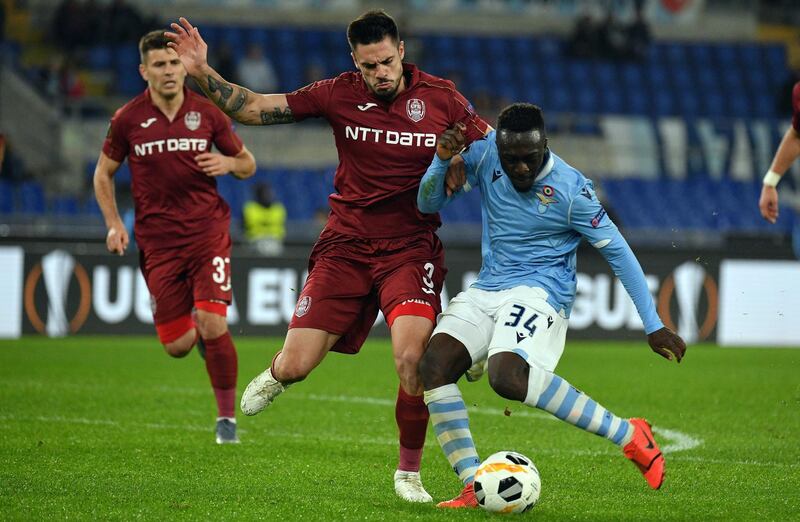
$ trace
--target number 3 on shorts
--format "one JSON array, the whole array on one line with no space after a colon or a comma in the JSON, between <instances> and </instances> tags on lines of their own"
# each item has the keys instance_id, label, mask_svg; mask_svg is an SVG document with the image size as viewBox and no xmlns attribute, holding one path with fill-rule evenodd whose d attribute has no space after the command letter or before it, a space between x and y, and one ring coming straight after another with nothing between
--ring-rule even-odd
<instances>
[{"instance_id":1,"label":"number 3 on shorts","mask_svg":"<svg viewBox=\"0 0 800 522\"><path fill-rule=\"evenodd\" d=\"M422 281L424 285L421 289L424 292L431 295L435 294L433 278L433 275L435 267L432 263L428 262L423 267L425 271L426 275L422 277Z\"/></svg>"},{"instance_id":2,"label":"number 3 on shorts","mask_svg":"<svg viewBox=\"0 0 800 522\"><path fill-rule=\"evenodd\" d=\"M213 258L212 263L215 269L214 273L212 274L212 278L215 283L219 284L222 291L228 291L231 287L231 280L230 275L226 274L228 265L230 264L230 258L226 257L217 256Z\"/></svg>"}]
</instances>

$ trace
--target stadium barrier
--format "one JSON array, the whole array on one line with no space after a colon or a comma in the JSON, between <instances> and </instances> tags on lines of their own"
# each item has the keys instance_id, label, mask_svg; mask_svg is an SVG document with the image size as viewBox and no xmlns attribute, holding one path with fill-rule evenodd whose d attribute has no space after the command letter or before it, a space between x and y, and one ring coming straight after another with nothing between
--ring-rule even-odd
<instances>
[{"instance_id":1,"label":"stadium barrier","mask_svg":"<svg viewBox=\"0 0 800 522\"><path fill-rule=\"evenodd\" d=\"M800 322L792 319L800 308L800 263L790 261L729 259L742 256L732 252L667 249L636 249L663 321L681 334L687 342L716 341L724 345L779 345L800 346ZM41 334L55 337L78 334L153 334L150 297L138 267L135 253L120 257L104 254L99 244L88 250L84 244L54 243L0 247L0 290L5 296L0 305L0 337L18 337L22 334ZM306 251L274 258L255 257L235 250L232 258L234 301L229 308L228 320L237 335L284 335L306 276ZM579 252L578 291L570 319L570 338L631 339L644 340L643 327L632 302L604 259L590 247ZM446 249L449 269L442 300L446 301L475 280L480 263L480 249ZM372 333L383 337L389 333L380 316Z\"/></svg>"}]
</instances>

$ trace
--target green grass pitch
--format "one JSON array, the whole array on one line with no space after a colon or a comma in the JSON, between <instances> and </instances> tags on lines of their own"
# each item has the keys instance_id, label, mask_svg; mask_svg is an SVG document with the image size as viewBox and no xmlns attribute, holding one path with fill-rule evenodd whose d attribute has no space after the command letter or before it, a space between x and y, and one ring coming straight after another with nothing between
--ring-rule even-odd
<instances>
[{"instance_id":1,"label":"green grass pitch","mask_svg":"<svg viewBox=\"0 0 800 522\"><path fill-rule=\"evenodd\" d=\"M217 446L213 441L214 401L201 359L194 353L179 361L165 355L154 337L77 337L55 340L33 337L0 343L0 520L75 519L116 520L478 520L491 516L481 511L443 512L430 505L409 505L395 497L391 479L397 457L394 406L397 384L388 342L372 339L357 357L332 354L307 380L292 387L265 412L253 418L239 417L240 446ZM657 438L667 454L667 475L661 491L649 491L643 478L610 442L493 395L485 379L475 383L461 382L479 452L483 456L506 448L531 456L541 471L543 489L539 504L521 518L545 520L798 520L800 509L800 349L723 349L708 345L691 347L682 365L666 362L651 352L645 343L590 343L570 341L557 372L620 416L646 416L654 424ZM453 497L461 488L429 430L422 471L424 483L436 501ZM281 340L238 337L241 388L266 366Z\"/></svg>"}]
</instances>

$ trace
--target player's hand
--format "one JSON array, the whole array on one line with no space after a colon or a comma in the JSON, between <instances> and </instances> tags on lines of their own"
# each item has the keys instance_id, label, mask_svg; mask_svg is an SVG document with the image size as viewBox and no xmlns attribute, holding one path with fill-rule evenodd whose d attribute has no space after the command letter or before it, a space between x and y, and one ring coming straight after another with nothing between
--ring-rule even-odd
<instances>
[{"instance_id":1,"label":"player's hand","mask_svg":"<svg viewBox=\"0 0 800 522\"><path fill-rule=\"evenodd\" d=\"M233 158L217 153L206 152L199 155L194 158L197 164L207 176L212 177L225 175L233 170Z\"/></svg>"},{"instance_id":2,"label":"player's hand","mask_svg":"<svg viewBox=\"0 0 800 522\"><path fill-rule=\"evenodd\" d=\"M467 182L466 177L466 171L463 158L458 153L452 157L446 175L446 186L445 188L447 197L449 197L463 188Z\"/></svg>"},{"instance_id":3,"label":"player's hand","mask_svg":"<svg viewBox=\"0 0 800 522\"><path fill-rule=\"evenodd\" d=\"M776 188L767 185L763 185L759 201L759 206L762 217L771 223L775 223L779 215L778 198L778 194Z\"/></svg>"},{"instance_id":4,"label":"player's hand","mask_svg":"<svg viewBox=\"0 0 800 522\"><path fill-rule=\"evenodd\" d=\"M164 35L170 40L167 44L171 49L175 50L189 75L194 77L202 75L204 67L208 65L207 58L207 45L200 35L199 30L191 25L186 18L180 16L179 20L180 24L171 22L170 26L174 32L165 32Z\"/></svg>"},{"instance_id":5,"label":"player's hand","mask_svg":"<svg viewBox=\"0 0 800 522\"><path fill-rule=\"evenodd\" d=\"M115 254L122 256L129 243L129 235L124 225L120 223L121 224L114 225L109 228L106 239L106 243L108 251Z\"/></svg>"},{"instance_id":6,"label":"player's hand","mask_svg":"<svg viewBox=\"0 0 800 522\"><path fill-rule=\"evenodd\" d=\"M647 336L649 345L654 352L669 360L675 358L677 362L680 362L684 355L687 347L681 337L667 327L663 327Z\"/></svg>"},{"instance_id":7,"label":"player's hand","mask_svg":"<svg viewBox=\"0 0 800 522\"><path fill-rule=\"evenodd\" d=\"M437 156L444 161L451 159L456 154L460 152L463 148L465 143L464 132L466 130L466 126L461 123L456 123L455 127L450 129L445 130L443 134L439 138L437 145Z\"/></svg>"}]
</instances>

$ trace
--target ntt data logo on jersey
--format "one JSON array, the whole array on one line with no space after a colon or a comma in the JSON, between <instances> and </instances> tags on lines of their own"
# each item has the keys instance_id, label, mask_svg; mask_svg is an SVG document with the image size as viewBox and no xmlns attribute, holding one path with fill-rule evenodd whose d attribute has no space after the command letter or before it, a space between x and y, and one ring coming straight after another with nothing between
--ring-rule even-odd
<instances>
[{"instance_id":1,"label":"ntt data logo on jersey","mask_svg":"<svg viewBox=\"0 0 800 522\"><path fill-rule=\"evenodd\" d=\"M401 132L390 130L375 129L364 127L347 125L345 129L345 134L348 139L359 141L374 143L384 143L390 145L411 146L432 148L436 146L437 137L434 133Z\"/></svg>"},{"instance_id":2,"label":"ntt data logo on jersey","mask_svg":"<svg viewBox=\"0 0 800 522\"><path fill-rule=\"evenodd\" d=\"M171 138L167 139L157 140L140 144L134 144L134 153L138 156L146 156L159 153L182 151L189 151L204 152L208 147L208 142L206 139L194 138Z\"/></svg>"},{"instance_id":3,"label":"ntt data logo on jersey","mask_svg":"<svg viewBox=\"0 0 800 522\"><path fill-rule=\"evenodd\" d=\"M86 270L67 251L55 250L42 257L41 262L33 266L27 275L24 288L24 305L27 316L32 326L40 333L53 337L61 337L78 331L86 320L91 308L91 284ZM69 298L74 291L78 296L77 305L69 308L68 303L77 301Z\"/></svg>"}]
</instances>

